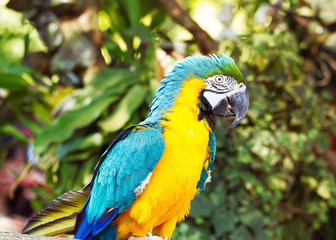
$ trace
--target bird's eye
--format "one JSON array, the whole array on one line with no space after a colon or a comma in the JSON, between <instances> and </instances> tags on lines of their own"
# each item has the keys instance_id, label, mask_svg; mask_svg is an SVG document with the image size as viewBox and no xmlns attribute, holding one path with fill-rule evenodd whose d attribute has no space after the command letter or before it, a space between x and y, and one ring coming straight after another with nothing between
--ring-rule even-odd
<instances>
[{"instance_id":1,"label":"bird's eye","mask_svg":"<svg viewBox=\"0 0 336 240\"><path fill-rule=\"evenodd\" d=\"M224 79L224 77L220 75L216 76L215 79L216 83L223 83Z\"/></svg>"}]
</instances>

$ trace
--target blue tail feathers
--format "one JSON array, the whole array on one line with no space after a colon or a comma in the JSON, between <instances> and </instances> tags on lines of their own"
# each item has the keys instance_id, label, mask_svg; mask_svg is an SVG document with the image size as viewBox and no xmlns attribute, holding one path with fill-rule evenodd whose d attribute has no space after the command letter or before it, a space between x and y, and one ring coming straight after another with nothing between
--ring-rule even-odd
<instances>
[{"instance_id":1,"label":"blue tail feathers","mask_svg":"<svg viewBox=\"0 0 336 240\"><path fill-rule=\"evenodd\" d=\"M91 223L89 223L84 209L82 213L84 215L77 230L75 235L75 239L89 240L98 238L99 239L115 239L115 234L113 230L112 232L109 226L108 228L109 225L119 214L118 208L107 208L100 218L97 221L95 217ZM101 238L100 236L97 236L105 229L110 231L104 231L104 236L106 237ZM106 234L110 235L112 236L107 236L108 235Z\"/></svg>"}]
</instances>

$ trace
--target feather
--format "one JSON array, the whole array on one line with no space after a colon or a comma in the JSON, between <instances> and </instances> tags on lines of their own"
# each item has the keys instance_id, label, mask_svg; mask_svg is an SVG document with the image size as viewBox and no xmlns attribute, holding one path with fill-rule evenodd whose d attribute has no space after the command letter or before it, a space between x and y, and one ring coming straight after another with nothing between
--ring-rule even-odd
<instances>
[{"instance_id":1,"label":"feather","mask_svg":"<svg viewBox=\"0 0 336 240\"><path fill-rule=\"evenodd\" d=\"M210 57L200 56L188 57L173 64L174 68L162 81L153 101L147 118L142 122L123 131L102 155L94 171L92 181L83 189L91 192L90 196L86 195L81 204L82 208L63 200L68 198L62 196L49 207L32 219L25 230L39 234L44 229L49 230L42 234L50 235L74 230L77 238L89 240L98 238L117 239L116 232L119 239L127 239L130 234L145 235L148 229L154 230L161 235L170 237L175 227L176 221L182 221L189 212L190 201L194 198L197 188L203 189L214 161L215 155L215 139L208 122L202 121L204 112L197 116L199 109L204 102L200 101L200 96L206 85L205 80L211 76L221 74L234 77L240 83L243 79L242 74L232 59L225 55L220 56L212 55ZM214 122L214 115L210 114L211 122Z\"/></svg>"},{"instance_id":2,"label":"feather","mask_svg":"<svg viewBox=\"0 0 336 240\"><path fill-rule=\"evenodd\" d=\"M101 232L103 230L115 219L118 214L118 209L114 208L107 208L103 214L97 222L94 227L92 231L92 235L95 236Z\"/></svg>"},{"instance_id":3,"label":"feather","mask_svg":"<svg viewBox=\"0 0 336 240\"><path fill-rule=\"evenodd\" d=\"M84 215L84 216L77 231L76 232L75 239L86 239L88 240L92 238L91 231L93 226L92 225L87 223L87 214L86 216L85 211L83 211ZM76 226L78 226L80 224L76 222ZM91 236L89 236L90 234Z\"/></svg>"},{"instance_id":4,"label":"feather","mask_svg":"<svg viewBox=\"0 0 336 240\"><path fill-rule=\"evenodd\" d=\"M223 54L221 56L213 54L209 57L205 56L200 56L186 57L186 58L173 63L174 68L172 68L171 72L165 75L166 78L162 80L151 105L147 119L139 124L145 124L154 123L162 119L165 113L173 107L182 87L183 82L189 79L195 78L202 79L206 79L217 74L222 74L233 77L239 82L243 82L243 76L232 58Z\"/></svg>"},{"instance_id":5,"label":"feather","mask_svg":"<svg viewBox=\"0 0 336 240\"><path fill-rule=\"evenodd\" d=\"M42 235L47 236L51 236L63 233L67 233L73 231L75 227L76 217L83 207L89 195L90 190L86 189L76 189L78 190L73 190L62 195L58 198L51 202L51 204L36 215L30 219L28 223L23 230L23 233L28 234Z\"/></svg>"},{"instance_id":6,"label":"feather","mask_svg":"<svg viewBox=\"0 0 336 240\"><path fill-rule=\"evenodd\" d=\"M138 125L123 132L121 137L117 137L107 152L104 153L99 164L95 171L94 178L89 186L91 190L90 197L77 220L75 238L86 239L88 240L94 238L106 229L111 228L110 223L117 218L122 211L128 208L134 202L137 197L134 190L142 184L150 172L152 172L156 164L160 159L166 146L162 135L160 131L149 126L145 125Z\"/></svg>"},{"instance_id":7,"label":"feather","mask_svg":"<svg viewBox=\"0 0 336 240\"><path fill-rule=\"evenodd\" d=\"M78 218L76 224L76 233L75 238L82 239L90 240L104 230L118 215L118 208L106 208L104 212L100 218L96 221L95 217L91 223L88 222L87 217L86 211L84 209L78 216Z\"/></svg>"},{"instance_id":8,"label":"feather","mask_svg":"<svg viewBox=\"0 0 336 240\"><path fill-rule=\"evenodd\" d=\"M216 150L216 140L215 136L213 132L210 132L208 146L208 156L204 164L204 166L201 173L200 179L197 185L197 188L204 190L205 188L205 186L211 178L210 171L211 173L211 167L212 167L215 160Z\"/></svg>"}]
</instances>

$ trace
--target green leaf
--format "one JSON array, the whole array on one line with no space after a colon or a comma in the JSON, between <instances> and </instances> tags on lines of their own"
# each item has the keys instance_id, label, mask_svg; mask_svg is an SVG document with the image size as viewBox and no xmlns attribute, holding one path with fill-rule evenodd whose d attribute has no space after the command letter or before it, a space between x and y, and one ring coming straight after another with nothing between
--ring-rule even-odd
<instances>
[{"instance_id":1,"label":"green leaf","mask_svg":"<svg viewBox=\"0 0 336 240\"><path fill-rule=\"evenodd\" d=\"M3 124L5 125L1 126L0 131L1 132L5 134L7 134L13 136L20 141L25 142L28 140L27 136L25 135L13 125L11 124Z\"/></svg>"},{"instance_id":2,"label":"green leaf","mask_svg":"<svg viewBox=\"0 0 336 240\"><path fill-rule=\"evenodd\" d=\"M146 41L150 40L154 38L154 36L150 28L141 23L140 23L130 28L132 29L126 30L126 33L130 36L138 36L142 41Z\"/></svg>"},{"instance_id":3,"label":"green leaf","mask_svg":"<svg viewBox=\"0 0 336 240\"><path fill-rule=\"evenodd\" d=\"M10 91L15 92L19 91L26 90L29 85L29 83L22 77L18 75L12 74L8 74L0 73L0 88L6 89Z\"/></svg>"},{"instance_id":4,"label":"green leaf","mask_svg":"<svg viewBox=\"0 0 336 240\"><path fill-rule=\"evenodd\" d=\"M116 96L123 93L129 85L134 84L143 80L144 79L142 70L133 71L122 69L104 69L98 73L90 83L83 89L75 91L62 100L55 108L53 112L57 113L62 112L62 109L71 110L84 106L94 98L97 96L107 95L105 96ZM73 106L70 109L69 106Z\"/></svg>"},{"instance_id":5,"label":"green leaf","mask_svg":"<svg viewBox=\"0 0 336 240\"><path fill-rule=\"evenodd\" d=\"M85 161L90 157L91 153L90 151L80 151L82 152L77 152L68 154L68 155L63 158L60 158L58 159L62 161L62 163L68 163L72 162Z\"/></svg>"},{"instance_id":6,"label":"green leaf","mask_svg":"<svg viewBox=\"0 0 336 240\"><path fill-rule=\"evenodd\" d=\"M34 102L36 103L32 103L32 109L35 115L39 117L40 119L46 123L50 123L51 119L51 114L49 109L44 105L38 102Z\"/></svg>"},{"instance_id":7,"label":"green leaf","mask_svg":"<svg viewBox=\"0 0 336 240\"><path fill-rule=\"evenodd\" d=\"M88 125L98 118L101 114L110 104L118 99L116 96L108 97L110 96L103 96L96 99L89 104L78 109L71 111L65 113L58 118L50 125L40 134L36 136L35 140L36 152L39 154L46 149L48 145L52 142L65 140L72 135L73 131L79 128L84 127Z\"/></svg>"},{"instance_id":8,"label":"green leaf","mask_svg":"<svg viewBox=\"0 0 336 240\"><path fill-rule=\"evenodd\" d=\"M97 163L98 161L98 157L97 159L93 158L88 158L87 160L80 163L79 164L80 167L79 168L76 178L75 177L74 188L84 187L83 186L87 184L89 183L87 182L83 182L86 181L86 176L89 176L89 179L91 179L91 173L94 167Z\"/></svg>"},{"instance_id":9,"label":"green leaf","mask_svg":"<svg viewBox=\"0 0 336 240\"><path fill-rule=\"evenodd\" d=\"M117 31L119 34L123 29L127 28L125 14L118 1L104 1L104 9L110 18L110 22L112 26L112 29Z\"/></svg>"},{"instance_id":10,"label":"green leaf","mask_svg":"<svg viewBox=\"0 0 336 240\"><path fill-rule=\"evenodd\" d=\"M129 20L130 27L132 27L136 25L139 22L140 18L140 1L138 0L123 0L121 1L120 1L123 6L124 10L126 13Z\"/></svg>"},{"instance_id":11,"label":"green leaf","mask_svg":"<svg viewBox=\"0 0 336 240\"><path fill-rule=\"evenodd\" d=\"M12 65L8 66L8 70L7 68L8 73L16 75L20 75L24 73L31 74L33 74L33 70L29 67L22 65Z\"/></svg>"},{"instance_id":12,"label":"green leaf","mask_svg":"<svg viewBox=\"0 0 336 240\"><path fill-rule=\"evenodd\" d=\"M246 225L254 229L262 228L263 224L262 214L258 211L252 209L247 212L241 215L240 217L242 222Z\"/></svg>"},{"instance_id":13,"label":"green leaf","mask_svg":"<svg viewBox=\"0 0 336 240\"><path fill-rule=\"evenodd\" d=\"M209 217L213 213L215 206L208 200L202 195L198 195L191 203L191 207L190 216L193 217L201 216L204 217Z\"/></svg>"},{"instance_id":14,"label":"green leaf","mask_svg":"<svg viewBox=\"0 0 336 240\"><path fill-rule=\"evenodd\" d=\"M118 104L112 114L108 116L103 120L99 122L100 127L106 132L114 132L122 128L130 119L135 110L143 103L148 92L148 88L136 84L133 88L131 88L121 101Z\"/></svg>"},{"instance_id":15,"label":"green leaf","mask_svg":"<svg viewBox=\"0 0 336 240\"><path fill-rule=\"evenodd\" d=\"M327 181L323 181L318 187L317 192L318 195L322 198L326 200L330 198L331 196L331 190L329 185Z\"/></svg>"},{"instance_id":16,"label":"green leaf","mask_svg":"<svg viewBox=\"0 0 336 240\"><path fill-rule=\"evenodd\" d=\"M69 153L75 151L81 150L95 146L99 146L103 144L103 135L100 133L94 133L90 135L85 137L78 137L73 140L67 144L62 147L59 152L57 157L61 160Z\"/></svg>"},{"instance_id":17,"label":"green leaf","mask_svg":"<svg viewBox=\"0 0 336 240\"><path fill-rule=\"evenodd\" d=\"M221 237L222 236L226 233L228 233L234 230L237 221L237 217L235 214L228 212L220 212L216 211L214 215L211 219L217 237Z\"/></svg>"},{"instance_id":18,"label":"green leaf","mask_svg":"<svg viewBox=\"0 0 336 240\"><path fill-rule=\"evenodd\" d=\"M242 239L247 240L251 240L253 239L251 234L244 226L240 226L234 230L232 234L231 234L229 239L232 240L240 240Z\"/></svg>"},{"instance_id":19,"label":"green leaf","mask_svg":"<svg viewBox=\"0 0 336 240\"><path fill-rule=\"evenodd\" d=\"M61 194L66 191L72 188L76 176L79 170L78 166L76 166L76 164L67 163L63 163L60 167L60 181L58 186L61 186L54 192L57 194Z\"/></svg>"},{"instance_id":20,"label":"green leaf","mask_svg":"<svg viewBox=\"0 0 336 240\"><path fill-rule=\"evenodd\" d=\"M37 122L21 114L19 114L18 117L19 121L24 125L34 132L34 135L39 134L41 132L42 128Z\"/></svg>"}]
</instances>

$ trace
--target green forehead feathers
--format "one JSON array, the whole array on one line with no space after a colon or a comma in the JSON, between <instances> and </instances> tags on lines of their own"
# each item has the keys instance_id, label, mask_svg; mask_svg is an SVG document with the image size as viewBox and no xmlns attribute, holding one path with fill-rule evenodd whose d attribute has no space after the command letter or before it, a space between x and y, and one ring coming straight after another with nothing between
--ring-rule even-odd
<instances>
[{"instance_id":1,"label":"green forehead feathers","mask_svg":"<svg viewBox=\"0 0 336 240\"><path fill-rule=\"evenodd\" d=\"M175 67L172 72L175 76L175 78L177 74L181 80L186 79L190 77L197 77L205 79L212 76L219 74L230 76L234 78L239 82L243 82L243 77L239 69L232 58L224 54L221 56L213 54L209 57L205 56L196 56L188 57L182 60L178 61L173 64Z\"/></svg>"},{"instance_id":2,"label":"green forehead feathers","mask_svg":"<svg viewBox=\"0 0 336 240\"><path fill-rule=\"evenodd\" d=\"M226 55L222 54L222 58L217 55L212 55L210 58L217 62L217 67L215 67L207 73L209 77L218 74L220 74L233 77L234 78L239 82L241 82L244 80L240 70L239 69L235 63L235 62L233 59Z\"/></svg>"}]
</instances>

